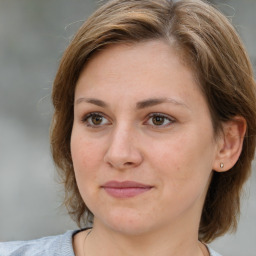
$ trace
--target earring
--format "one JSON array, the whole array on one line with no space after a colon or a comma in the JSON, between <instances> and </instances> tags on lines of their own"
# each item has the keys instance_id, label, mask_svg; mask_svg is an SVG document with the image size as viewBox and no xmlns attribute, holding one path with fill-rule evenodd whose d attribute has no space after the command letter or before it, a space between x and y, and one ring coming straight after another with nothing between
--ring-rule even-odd
<instances>
[{"instance_id":1,"label":"earring","mask_svg":"<svg viewBox=\"0 0 256 256\"><path fill-rule=\"evenodd\" d=\"M220 168L224 168L224 163L220 163Z\"/></svg>"}]
</instances>

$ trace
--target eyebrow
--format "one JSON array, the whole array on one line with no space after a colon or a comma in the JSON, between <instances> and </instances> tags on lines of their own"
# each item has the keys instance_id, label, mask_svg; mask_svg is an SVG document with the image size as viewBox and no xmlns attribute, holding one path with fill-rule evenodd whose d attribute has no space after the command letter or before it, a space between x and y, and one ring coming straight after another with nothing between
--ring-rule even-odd
<instances>
[{"instance_id":1,"label":"eyebrow","mask_svg":"<svg viewBox=\"0 0 256 256\"><path fill-rule=\"evenodd\" d=\"M164 103L171 103L176 105L181 106L188 108L188 106L184 103L171 98L152 98L145 100L141 101L136 104L137 109L141 109L157 105Z\"/></svg>"},{"instance_id":2,"label":"eyebrow","mask_svg":"<svg viewBox=\"0 0 256 256\"><path fill-rule=\"evenodd\" d=\"M150 98L136 103L136 108L139 109L143 109L149 107L150 107L164 103L171 103L176 105L181 106L188 108L188 106L184 103L171 98ZM92 104L99 106L103 108L107 108L109 105L105 102L101 100L93 98L85 98L84 97L77 99L75 102L75 104L79 104L83 102L89 103Z\"/></svg>"},{"instance_id":3,"label":"eyebrow","mask_svg":"<svg viewBox=\"0 0 256 256\"><path fill-rule=\"evenodd\" d=\"M75 104L79 104L83 102L90 103L104 108L108 107L108 104L101 100L93 98L80 98L76 100Z\"/></svg>"}]
</instances>

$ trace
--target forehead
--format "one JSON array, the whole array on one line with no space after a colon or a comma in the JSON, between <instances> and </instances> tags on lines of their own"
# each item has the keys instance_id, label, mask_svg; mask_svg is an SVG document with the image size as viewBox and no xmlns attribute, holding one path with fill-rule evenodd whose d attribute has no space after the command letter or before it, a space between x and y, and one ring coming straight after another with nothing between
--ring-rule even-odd
<instances>
[{"instance_id":1,"label":"forehead","mask_svg":"<svg viewBox=\"0 0 256 256\"><path fill-rule=\"evenodd\" d=\"M123 85L127 85L126 89L131 90L134 86L143 84L149 88L151 84L155 89L160 88L160 84L168 84L179 83L187 85L192 83L197 84L195 77L195 74L189 66L184 64L184 58L181 56L180 51L173 47L170 43L163 40L153 40L144 42L125 44L114 44L100 50L93 54L85 66L81 73L77 83L77 88L81 84L87 84L87 87L102 87L107 90L109 85L117 83L116 89L120 88Z\"/></svg>"},{"instance_id":2,"label":"forehead","mask_svg":"<svg viewBox=\"0 0 256 256\"><path fill-rule=\"evenodd\" d=\"M75 102L89 102L86 100L78 100L82 98L98 100L105 102L108 106L134 108L140 102L144 102L150 99L171 99L172 102L180 102L176 105L183 105L195 111L199 108L205 107L205 111L208 111L207 104L190 68L183 64L179 56L172 47L163 41L156 40L134 44L119 44L108 47L94 55L81 73L76 87L75 96Z\"/></svg>"},{"instance_id":3,"label":"forehead","mask_svg":"<svg viewBox=\"0 0 256 256\"><path fill-rule=\"evenodd\" d=\"M181 50L170 43L164 40L159 39L136 43L127 43L113 44L101 49L97 50L97 52L93 53L81 73L77 85L81 82L82 78L86 76L87 79L91 78L92 72L94 79L101 78L106 83L108 79L117 78L125 78L124 74L132 74L136 76L130 77L129 78L134 80L134 82L143 75L145 79L149 78L152 79L152 75L150 71L154 72L154 74L159 73L159 76L165 77L164 71L168 70L170 79L175 77L175 73L170 71L175 69L186 70L186 74L190 76L191 79L195 78L195 72L191 67L192 65L187 64L184 55Z\"/></svg>"}]
</instances>

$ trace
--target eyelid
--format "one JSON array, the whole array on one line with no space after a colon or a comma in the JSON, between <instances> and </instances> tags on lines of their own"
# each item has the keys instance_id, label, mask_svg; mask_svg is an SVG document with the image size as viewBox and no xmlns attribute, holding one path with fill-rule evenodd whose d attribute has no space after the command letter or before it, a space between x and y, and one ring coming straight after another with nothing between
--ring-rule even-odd
<instances>
[{"instance_id":1,"label":"eyelid","mask_svg":"<svg viewBox=\"0 0 256 256\"><path fill-rule=\"evenodd\" d=\"M170 123L163 125L158 125L150 124L151 127L155 128L159 128L159 129L167 127L171 125L176 122L176 119L172 117L169 115L157 112L153 113L152 113L148 115L146 121L143 123L147 123L150 119L151 118L157 116L162 117L170 121L168 122Z\"/></svg>"},{"instance_id":2,"label":"eyelid","mask_svg":"<svg viewBox=\"0 0 256 256\"><path fill-rule=\"evenodd\" d=\"M104 114L101 112L90 112L90 113L83 115L83 117L81 119L82 123L85 123L88 127L95 128L99 128L105 125L109 125L111 122L109 118ZM89 124L88 119L94 115L97 115L102 117L108 120L108 124L101 124L97 125Z\"/></svg>"},{"instance_id":3,"label":"eyelid","mask_svg":"<svg viewBox=\"0 0 256 256\"><path fill-rule=\"evenodd\" d=\"M150 113L150 114L146 116L146 120L142 123L145 125L148 125L152 127L153 128L159 128L157 129L165 128L170 126L177 121L176 120L176 119L169 115L163 113L155 112L154 113ZM111 123L111 119L103 113L101 112L90 112L86 114L81 118L81 122L83 123L87 126L93 128L100 128L104 126L112 124ZM99 116L107 120L107 123L99 124L100 125L94 124L90 124L88 120L89 118L93 116L94 115ZM167 124L162 124L158 125L154 124L150 124L149 122L151 118L156 117L156 116L164 118L164 119L169 121L168 122Z\"/></svg>"}]
</instances>

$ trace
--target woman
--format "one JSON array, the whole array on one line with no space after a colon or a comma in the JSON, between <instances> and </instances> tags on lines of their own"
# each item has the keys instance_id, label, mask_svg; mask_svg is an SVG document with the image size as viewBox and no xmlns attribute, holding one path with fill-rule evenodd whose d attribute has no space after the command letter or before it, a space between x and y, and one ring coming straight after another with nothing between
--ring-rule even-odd
<instances>
[{"instance_id":1,"label":"woman","mask_svg":"<svg viewBox=\"0 0 256 256\"><path fill-rule=\"evenodd\" d=\"M52 98L55 110L52 127L51 140L53 157L65 185L66 196L65 203L70 214L81 228L91 223L91 228L68 232L63 235L26 242L11 242L0 245L1 255L73 255L79 256L152 255L215 256L219 255L205 244L236 228L241 189L250 174L255 145L256 114L255 87L251 66L247 55L237 34L226 18L211 6L199 0L180 1L176 3L165 0L114 0L106 3L89 18L80 29L65 52L54 82Z\"/></svg>"}]
</instances>

